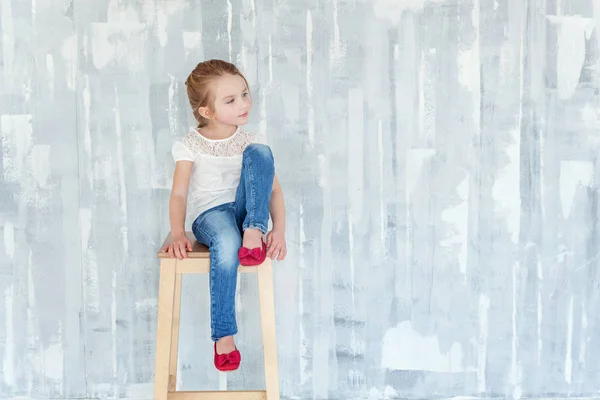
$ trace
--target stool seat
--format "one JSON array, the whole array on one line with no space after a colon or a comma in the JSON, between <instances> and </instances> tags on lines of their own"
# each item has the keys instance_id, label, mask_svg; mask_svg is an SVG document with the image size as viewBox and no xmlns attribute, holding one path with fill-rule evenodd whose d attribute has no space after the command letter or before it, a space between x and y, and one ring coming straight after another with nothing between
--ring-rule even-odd
<instances>
[{"instance_id":1,"label":"stool seat","mask_svg":"<svg viewBox=\"0 0 600 400\"><path fill-rule=\"evenodd\" d=\"M198 242L195 238L192 232L186 232L186 236L192 242L192 251L187 253L187 258L182 260L177 260L176 268L178 274L196 274L209 273L210 265L208 261L210 253L208 247ZM245 273L257 273L257 267L247 267L239 265L238 272ZM170 259L169 253L159 251L158 256L161 259ZM170 243L171 237L170 232L160 249L162 249L166 243ZM197 262L202 258L206 262Z\"/></svg>"},{"instance_id":2,"label":"stool seat","mask_svg":"<svg viewBox=\"0 0 600 400\"><path fill-rule=\"evenodd\" d=\"M187 252L187 256L190 258L209 258L209 251L208 247L201 243L196 240L192 232L186 232L186 236L192 244L192 252ZM173 234L169 233L163 243L161 249L168 243L172 240L172 235ZM169 258L169 254L166 252L158 251L158 258Z\"/></svg>"},{"instance_id":3,"label":"stool seat","mask_svg":"<svg viewBox=\"0 0 600 400\"><path fill-rule=\"evenodd\" d=\"M271 260L267 258L263 264L253 267L238 266L238 273L257 273L264 360L266 390L222 391L176 391L177 366L181 299L182 275L210 273L210 253L208 248L196 240L192 232L185 232L192 245L192 251L187 253L187 258L181 260L170 257L168 253L159 251L160 267L156 345L154 388L154 400L234 400L279 400L278 362L277 357L273 281ZM170 233L162 244L161 249L172 239ZM212 348L207 349L212 359Z\"/></svg>"}]
</instances>

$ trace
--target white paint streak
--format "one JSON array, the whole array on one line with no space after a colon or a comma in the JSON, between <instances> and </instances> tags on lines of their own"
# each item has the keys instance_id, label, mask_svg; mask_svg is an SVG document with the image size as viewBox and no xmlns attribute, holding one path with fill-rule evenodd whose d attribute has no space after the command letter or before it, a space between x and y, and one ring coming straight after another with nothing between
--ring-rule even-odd
<instances>
[{"instance_id":1,"label":"white paint streak","mask_svg":"<svg viewBox=\"0 0 600 400\"><path fill-rule=\"evenodd\" d=\"M299 355L298 359L299 363L300 380L300 384L303 385L311 379L311 375L308 368L310 359L310 346L308 345L306 332L303 323L299 323ZM305 255L305 246L306 236L304 224L304 208L303 204L299 204L299 270L302 271L306 269ZM304 279L298 279L298 317L303 319L304 313L304 284L303 286Z\"/></svg>"},{"instance_id":2,"label":"white paint streak","mask_svg":"<svg viewBox=\"0 0 600 400\"><path fill-rule=\"evenodd\" d=\"M388 20L393 24L399 23L403 13L408 10L413 11L419 11L424 8L428 4L439 3L445 0L372 0L373 7L375 16L380 19Z\"/></svg>"},{"instance_id":3,"label":"white paint streak","mask_svg":"<svg viewBox=\"0 0 600 400\"><path fill-rule=\"evenodd\" d=\"M42 188L46 187L49 176L51 170L50 161L50 145L34 145L31 150L31 169L32 175L38 185Z\"/></svg>"},{"instance_id":4,"label":"white paint streak","mask_svg":"<svg viewBox=\"0 0 600 400\"><path fill-rule=\"evenodd\" d=\"M2 159L4 174L4 182L23 182L27 179L29 167L28 156L31 148L32 126L32 119L31 115L25 114L23 115L4 115L0 116L0 132L2 140Z\"/></svg>"},{"instance_id":5,"label":"white paint streak","mask_svg":"<svg viewBox=\"0 0 600 400\"><path fill-rule=\"evenodd\" d=\"M89 241L91 230L92 224L91 219L92 221L92 211L88 208L80 208L79 213L80 232L81 244L81 248L83 254L88 250L89 245Z\"/></svg>"},{"instance_id":6,"label":"white paint streak","mask_svg":"<svg viewBox=\"0 0 600 400\"><path fill-rule=\"evenodd\" d=\"M269 75L269 83L270 85L273 81L273 64L272 43L272 36L273 35L269 34L268 39L268 55Z\"/></svg>"},{"instance_id":7,"label":"white paint streak","mask_svg":"<svg viewBox=\"0 0 600 400\"><path fill-rule=\"evenodd\" d=\"M370 388L368 391L368 395L367 399L372 400L381 400L396 399L398 398L398 394L396 390L388 385L381 391L375 387Z\"/></svg>"},{"instance_id":8,"label":"white paint streak","mask_svg":"<svg viewBox=\"0 0 600 400\"><path fill-rule=\"evenodd\" d=\"M560 184L560 196L563 215L565 219L569 218L571 212L576 191L579 186L589 187L592 185L593 173L593 166L592 162L586 161L561 161L559 184Z\"/></svg>"},{"instance_id":9,"label":"white paint streak","mask_svg":"<svg viewBox=\"0 0 600 400\"><path fill-rule=\"evenodd\" d=\"M589 127L595 131L593 132L597 135L600 134L600 109L598 106L587 103L581 107L580 112L580 118L584 126Z\"/></svg>"},{"instance_id":10,"label":"white paint streak","mask_svg":"<svg viewBox=\"0 0 600 400\"><path fill-rule=\"evenodd\" d=\"M460 52L458 58L459 72L458 79L461 85L465 86L469 91L474 93L479 91L480 76L479 73L480 64L478 43L478 39L474 42L473 46L466 50ZM478 33L478 28L476 27L477 31Z\"/></svg>"},{"instance_id":11,"label":"white paint streak","mask_svg":"<svg viewBox=\"0 0 600 400\"><path fill-rule=\"evenodd\" d=\"M541 366L542 351L543 347L542 334L543 310L542 304L543 282L543 268L541 260L538 253L537 270L537 280L538 284L537 293L537 343L537 362L538 366Z\"/></svg>"},{"instance_id":12,"label":"white paint streak","mask_svg":"<svg viewBox=\"0 0 600 400\"><path fill-rule=\"evenodd\" d=\"M135 23L140 21L137 10L131 2L126 2L118 0L110 0L108 4L107 11L107 22L131 22Z\"/></svg>"},{"instance_id":13,"label":"white paint streak","mask_svg":"<svg viewBox=\"0 0 600 400\"><path fill-rule=\"evenodd\" d=\"M473 31L475 38L471 47L467 50L460 52L458 60L459 66L459 82L471 92L472 101L473 123L476 128L480 126L481 111L480 106L481 99L480 48L480 23L479 19L480 11L480 5L479 0L473 0L473 8L471 14L471 18L473 22Z\"/></svg>"},{"instance_id":14,"label":"white paint streak","mask_svg":"<svg viewBox=\"0 0 600 400\"><path fill-rule=\"evenodd\" d=\"M363 92L359 89L351 89L348 96L348 169L348 195L350 208L350 212L354 220L360 223L360 219L363 212L363 187L364 173L363 168L364 162L363 139L364 124L363 111Z\"/></svg>"},{"instance_id":15,"label":"white paint streak","mask_svg":"<svg viewBox=\"0 0 600 400\"><path fill-rule=\"evenodd\" d=\"M267 124L266 103L267 91L265 87L263 85L260 89L261 93L260 99L261 103L260 110L260 121L258 130L260 134L264 135L266 137L267 128Z\"/></svg>"},{"instance_id":16,"label":"white paint streak","mask_svg":"<svg viewBox=\"0 0 600 400\"><path fill-rule=\"evenodd\" d=\"M479 307L478 316L479 326L478 347L477 370L477 385L479 393L484 393L486 390L486 376L487 354L489 327L488 315L490 304L490 297L484 293L479 294Z\"/></svg>"},{"instance_id":17,"label":"white paint streak","mask_svg":"<svg viewBox=\"0 0 600 400\"><path fill-rule=\"evenodd\" d=\"M342 42L340 36L340 31L338 13L338 0L333 0L333 38L330 44L329 57L329 66L330 68L342 66L346 61L345 57L346 53L345 47Z\"/></svg>"},{"instance_id":18,"label":"white paint streak","mask_svg":"<svg viewBox=\"0 0 600 400\"><path fill-rule=\"evenodd\" d=\"M135 302L134 308L136 312L148 312L148 310L152 311L153 310L158 306L157 298L146 298L148 299L144 299Z\"/></svg>"},{"instance_id":19,"label":"white paint streak","mask_svg":"<svg viewBox=\"0 0 600 400\"><path fill-rule=\"evenodd\" d=\"M15 385L14 361L14 337L13 314L13 285L9 285L6 289L4 295L4 304L5 314L4 323L6 335L4 339L5 345L3 363L3 370L4 384L10 388Z\"/></svg>"},{"instance_id":20,"label":"white paint streak","mask_svg":"<svg viewBox=\"0 0 600 400\"><path fill-rule=\"evenodd\" d=\"M170 81L168 91L168 113L169 125L171 132L176 132L177 128L178 109L179 111L178 102L176 96L177 80L175 76L169 75L169 79Z\"/></svg>"},{"instance_id":21,"label":"white paint streak","mask_svg":"<svg viewBox=\"0 0 600 400\"><path fill-rule=\"evenodd\" d=\"M523 107L520 105L518 116L516 129L510 131L512 142L507 148L508 157L509 161L504 170L504 178L509 178L513 180L512 196L507 196L508 201L501 203L508 209L509 215L508 227L512 235L513 242L517 245L519 238L520 226L520 133L522 129L523 111ZM512 329L511 352L511 370L510 377L512 389L512 395L513 399L518 400L522 398L522 368L519 362L517 351L518 347L517 312L517 304L518 290L517 279L520 268L520 262L514 262L512 269ZM519 101L522 106L524 97L524 73L525 58L524 49L524 41L521 39L519 49ZM501 189L508 190L510 185L509 181L503 181L497 188L498 180L494 185L494 190ZM499 201L499 193L495 192L494 200Z\"/></svg>"},{"instance_id":22,"label":"white paint streak","mask_svg":"<svg viewBox=\"0 0 600 400\"><path fill-rule=\"evenodd\" d=\"M126 391L124 397L128 399L153 399L154 385L151 381L150 383L129 384L124 387ZM178 372L178 379L180 379L179 370Z\"/></svg>"},{"instance_id":23,"label":"white paint streak","mask_svg":"<svg viewBox=\"0 0 600 400\"><path fill-rule=\"evenodd\" d=\"M463 365L463 352L461 344L456 342L452 344L448 353L444 354L440 351L439 341L437 335L427 335L423 336L418 332L414 330L410 321L404 321L396 327L388 329L384 335L382 343L382 348L391 350L382 352L382 360L381 367L393 370L411 370L450 373L465 372Z\"/></svg>"},{"instance_id":24,"label":"white paint streak","mask_svg":"<svg viewBox=\"0 0 600 400\"><path fill-rule=\"evenodd\" d=\"M586 356L587 352L588 332L588 322L586 305L585 300L582 300L581 307L582 312L581 321L581 325L580 338L579 342L580 346L578 358L578 361L582 370L586 370Z\"/></svg>"},{"instance_id":25,"label":"white paint streak","mask_svg":"<svg viewBox=\"0 0 600 400\"><path fill-rule=\"evenodd\" d=\"M416 186L416 183L421 180L421 171L423 164L435 155L435 149L412 149L407 151L407 161L405 175L406 189L405 194L406 205L405 209L406 223L406 238L405 267L408 275L413 264L413 233L411 211L411 198Z\"/></svg>"},{"instance_id":26,"label":"white paint streak","mask_svg":"<svg viewBox=\"0 0 600 400\"><path fill-rule=\"evenodd\" d=\"M227 374L226 372L218 371L217 374L218 374L219 386L218 384L219 390L220 391L227 391L228 389L228 385Z\"/></svg>"},{"instance_id":27,"label":"white paint streak","mask_svg":"<svg viewBox=\"0 0 600 400\"><path fill-rule=\"evenodd\" d=\"M117 382L117 372L118 368L117 357L117 342L118 338L117 331L117 324L116 326L117 318L117 274L116 270L112 270L111 297L111 324L112 354L112 374L113 382ZM119 398L119 385L112 385L114 398Z\"/></svg>"},{"instance_id":28,"label":"white paint streak","mask_svg":"<svg viewBox=\"0 0 600 400\"><path fill-rule=\"evenodd\" d=\"M547 16L547 20L556 25L558 33L557 54L557 83L558 97L561 99L567 99L571 97L577 88L583 64L585 59L586 45L586 39L590 38L595 26L595 21L591 18L585 18L578 16Z\"/></svg>"},{"instance_id":29,"label":"white paint streak","mask_svg":"<svg viewBox=\"0 0 600 400\"><path fill-rule=\"evenodd\" d=\"M14 226L11 221L4 221L3 232L4 253L11 259L14 258L15 249L15 245Z\"/></svg>"},{"instance_id":30,"label":"white paint streak","mask_svg":"<svg viewBox=\"0 0 600 400\"><path fill-rule=\"evenodd\" d=\"M96 314L100 312L99 277L97 259L94 249L90 249L84 253L84 290L86 309L86 313L89 312L93 314Z\"/></svg>"},{"instance_id":31,"label":"white paint streak","mask_svg":"<svg viewBox=\"0 0 600 400\"><path fill-rule=\"evenodd\" d=\"M573 334L573 295L571 295L569 301L568 311L566 325L567 323L567 332L566 345L565 362L564 373L565 381L569 384L573 383L572 382L573 362L572 358Z\"/></svg>"},{"instance_id":32,"label":"white paint streak","mask_svg":"<svg viewBox=\"0 0 600 400\"><path fill-rule=\"evenodd\" d=\"M253 20L253 27L256 29L257 14L256 9L256 5L255 0L250 0L250 3Z\"/></svg>"},{"instance_id":33,"label":"white paint streak","mask_svg":"<svg viewBox=\"0 0 600 400\"><path fill-rule=\"evenodd\" d=\"M355 306L355 281L354 240L354 230L355 224L361 225L361 217L363 213L363 203L364 191L363 187L364 173L363 169L364 163L363 138L364 119L363 116L363 92L359 89L350 89L348 97L348 164L347 169L349 178L347 184L349 204L348 214L349 234L349 249L350 277L352 285L351 291L352 305L352 313L354 316Z\"/></svg>"},{"instance_id":34,"label":"white paint streak","mask_svg":"<svg viewBox=\"0 0 600 400\"><path fill-rule=\"evenodd\" d=\"M407 201L412 195L418 182L422 182L421 171L425 162L430 160L435 155L436 151L435 149L412 149L407 152L406 180L407 186Z\"/></svg>"},{"instance_id":35,"label":"white paint streak","mask_svg":"<svg viewBox=\"0 0 600 400\"><path fill-rule=\"evenodd\" d=\"M334 0L333 3L333 41L335 45L335 47L339 47L340 41L341 41L340 36L339 18L338 9L339 4L338 0Z\"/></svg>"},{"instance_id":36,"label":"white paint streak","mask_svg":"<svg viewBox=\"0 0 600 400\"><path fill-rule=\"evenodd\" d=\"M29 359L34 359L38 345L38 338L35 311L36 302L35 291L35 287L33 279L33 275L31 266L33 265L32 258L32 252L31 249L28 253L28 267L27 276L28 280L27 285L28 300L27 315L27 340L28 350L27 355ZM28 392L31 393L33 386L34 375L32 369L28 373Z\"/></svg>"},{"instance_id":37,"label":"white paint streak","mask_svg":"<svg viewBox=\"0 0 600 400\"><path fill-rule=\"evenodd\" d=\"M47 80L49 92L53 94L54 92L55 77L55 73L54 60L51 54L47 54L46 57L46 69L48 73L48 80Z\"/></svg>"},{"instance_id":38,"label":"white paint streak","mask_svg":"<svg viewBox=\"0 0 600 400\"><path fill-rule=\"evenodd\" d=\"M187 57L191 51L196 51L197 49L202 47L202 33L195 31L185 31L182 34L182 38L185 52Z\"/></svg>"},{"instance_id":39,"label":"white paint streak","mask_svg":"<svg viewBox=\"0 0 600 400\"><path fill-rule=\"evenodd\" d=\"M319 183L323 189L322 194L323 214L320 233L321 268L315 269L313 280L316 287L316 296L320 299L316 303L314 320L315 328L313 332L312 365L312 380L313 398L327 398L330 392L332 373L336 368L336 356L331 354L331 350L335 345L333 336L329 334L323 335L323 332L334 332L333 314L334 304L332 292L333 279L332 274L334 259L331 244L331 234L334 230L332 211L332 197L329 173L331 169L327 157L323 154L319 154Z\"/></svg>"},{"instance_id":40,"label":"white paint streak","mask_svg":"<svg viewBox=\"0 0 600 400\"><path fill-rule=\"evenodd\" d=\"M44 372L45 377L56 381L56 386L61 387L64 380L64 352L62 338L62 325L59 325L59 337L56 342L48 346L43 352Z\"/></svg>"},{"instance_id":41,"label":"white paint streak","mask_svg":"<svg viewBox=\"0 0 600 400\"><path fill-rule=\"evenodd\" d=\"M436 54L436 50L432 48L421 53L421 58L419 74L418 125L419 135L421 139L420 143L429 146L434 144L435 132L436 108L436 97L437 93L435 83Z\"/></svg>"},{"instance_id":42,"label":"white paint streak","mask_svg":"<svg viewBox=\"0 0 600 400\"><path fill-rule=\"evenodd\" d=\"M231 35L232 27L233 13L231 1L227 0L227 23L228 45L229 62L234 62L233 58L232 41L232 33Z\"/></svg>"},{"instance_id":43,"label":"white paint streak","mask_svg":"<svg viewBox=\"0 0 600 400\"><path fill-rule=\"evenodd\" d=\"M306 88L308 96L309 102L312 97L312 62L313 54L312 41L313 31L312 16L309 8L306 13Z\"/></svg>"},{"instance_id":44,"label":"white paint streak","mask_svg":"<svg viewBox=\"0 0 600 400\"><path fill-rule=\"evenodd\" d=\"M312 99L313 91L312 72L313 46L313 28L311 11L307 9L306 20L306 60L307 65L306 70L306 85L307 93L308 115L308 143L310 147L314 146L315 127L313 103Z\"/></svg>"},{"instance_id":45,"label":"white paint streak","mask_svg":"<svg viewBox=\"0 0 600 400\"><path fill-rule=\"evenodd\" d=\"M176 13L181 13L186 5L185 0L171 0L167 1L161 1L154 3L156 6L156 12L155 16L156 20L155 29L161 47L166 47L168 40L168 33L167 31L169 24L172 20L172 15ZM176 32L180 32L178 28Z\"/></svg>"},{"instance_id":46,"label":"white paint streak","mask_svg":"<svg viewBox=\"0 0 600 400\"><path fill-rule=\"evenodd\" d=\"M452 248L455 244L459 246L459 270L463 275L463 279L466 279L467 257L468 233L468 218L469 214L468 207L468 203L469 183L470 177L468 174L457 187L457 194L461 201L458 205L445 209L441 215L441 219L452 226L451 236L441 241L440 246Z\"/></svg>"},{"instance_id":47,"label":"white paint streak","mask_svg":"<svg viewBox=\"0 0 600 400\"><path fill-rule=\"evenodd\" d=\"M116 86L115 88L115 100L116 106L114 109L115 121L117 168L119 187L119 194L121 214L121 226L120 228L124 254L127 254L128 250L127 231L128 233L127 216L127 202L126 198L127 190L125 182L125 174L124 159L122 138L119 95Z\"/></svg>"},{"instance_id":48,"label":"white paint streak","mask_svg":"<svg viewBox=\"0 0 600 400\"><path fill-rule=\"evenodd\" d=\"M385 214L386 212L384 200L384 189L385 185L384 180L384 162L383 133L383 122L380 118L377 122L377 127L378 161L379 172L378 174L379 180L378 184L379 188L380 224L379 222L380 232L380 243L385 246L386 240L385 236L386 222Z\"/></svg>"},{"instance_id":49,"label":"white paint streak","mask_svg":"<svg viewBox=\"0 0 600 400\"><path fill-rule=\"evenodd\" d=\"M10 71L8 75L9 77L14 73L10 70L16 66L15 61L15 34L13 22L14 20L12 13L11 1L0 1L0 16L2 23L2 48L3 56L2 61L3 67L6 71Z\"/></svg>"},{"instance_id":50,"label":"white paint streak","mask_svg":"<svg viewBox=\"0 0 600 400\"><path fill-rule=\"evenodd\" d=\"M519 363L517 351L518 345L517 316L517 297L518 293L517 286L517 276L520 265L518 262L514 262L512 269L512 298L511 339L511 364L510 379L512 390L512 398L516 400L521 399L522 395L521 380L522 382L522 369Z\"/></svg>"},{"instance_id":51,"label":"white paint streak","mask_svg":"<svg viewBox=\"0 0 600 400\"><path fill-rule=\"evenodd\" d=\"M39 373L45 377L56 381L56 385L60 387L63 383L64 365L63 332L63 328L60 320L57 335L51 339L51 343L44 348L36 352L31 362L35 372Z\"/></svg>"},{"instance_id":52,"label":"white paint streak","mask_svg":"<svg viewBox=\"0 0 600 400\"><path fill-rule=\"evenodd\" d=\"M499 171L493 187L493 197L498 218L505 220L509 232L513 243L518 243L519 237L521 203L520 194L520 128L516 128L509 131L508 135L510 143L505 149L505 155L507 159L507 165Z\"/></svg>"},{"instance_id":53,"label":"white paint streak","mask_svg":"<svg viewBox=\"0 0 600 400\"><path fill-rule=\"evenodd\" d=\"M125 67L129 73L140 73L146 71L145 45L146 41L146 25L129 21L122 21L124 22L102 23L91 23L92 60L96 69L100 69L118 66Z\"/></svg>"},{"instance_id":54,"label":"white paint streak","mask_svg":"<svg viewBox=\"0 0 600 400\"><path fill-rule=\"evenodd\" d=\"M90 89L89 76L85 74L83 78L82 90L83 116L83 147L85 151L85 155L88 159L92 157L91 150L91 142L90 119L91 97ZM92 181L91 176L91 171L88 176L91 185Z\"/></svg>"},{"instance_id":55,"label":"white paint streak","mask_svg":"<svg viewBox=\"0 0 600 400\"><path fill-rule=\"evenodd\" d=\"M61 53L63 60L63 64L66 68L65 69L65 80L69 89L74 90L76 89L76 78L78 73L77 68L77 36L74 34L66 38L63 42L61 46Z\"/></svg>"}]
</instances>

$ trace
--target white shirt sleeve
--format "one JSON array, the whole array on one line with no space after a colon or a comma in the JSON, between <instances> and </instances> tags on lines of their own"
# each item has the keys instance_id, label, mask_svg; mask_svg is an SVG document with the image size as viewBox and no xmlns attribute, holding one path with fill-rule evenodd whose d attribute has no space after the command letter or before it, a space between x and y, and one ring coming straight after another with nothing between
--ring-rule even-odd
<instances>
[{"instance_id":1,"label":"white shirt sleeve","mask_svg":"<svg viewBox=\"0 0 600 400\"><path fill-rule=\"evenodd\" d=\"M190 150L185 144L180 141L177 141L173 144L171 153L175 162L184 160L193 162L195 158Z\"/></svg>"}]
</instances>

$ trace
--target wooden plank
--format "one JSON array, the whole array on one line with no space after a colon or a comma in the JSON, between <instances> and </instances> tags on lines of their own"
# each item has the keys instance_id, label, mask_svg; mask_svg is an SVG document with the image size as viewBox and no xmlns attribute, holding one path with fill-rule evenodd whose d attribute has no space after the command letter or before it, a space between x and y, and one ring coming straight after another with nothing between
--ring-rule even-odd
<instances>
[{"instance_id":1,"label":"wooden plank","mask_svg":"<svg viewBox=\"0 0 600 400\"><path fill-rule=\"evenodd\" d=\"M194 391L168 392L168 400L267 400L266 391L262 390L263 391Z\"/></svg>"},{"instance_id":2,"label":"wooden plank","mask_svg":"<svg viewBox=\"0 0 600 400\"><path fill-rule=\"evenodd\" d=\"M262 333L266 390L268 400L280 400L279 386L278 365L278 357L276 337L276 327L273 280L272 261L268 259L258 267L258 285Z\"/></svg>"},{"instance_id":3,"label":"wooden plank","mask_svg":"<svg viewBox=\"0 0 600 400\"><path fill-rule=\"evenodd\" d=\"M177 378L178 354L179 333L180 321L181 300L182 274L176 274L175 285L172 330L171 339L170 362L169 391L176 391Z\"/></svg>"},{"instance_id":4,"label":"wooden plank","mask_svg":"<svg viewBox=\"0 0 600 400\"><path fill-rule=\"evenodd\" d=\"M160 271L158 301L158 312L156 338L155 371L154 384L154 400L167 400L168 392L170 365L171 337L172 333L173 311L176 274L176 260L166 259L162 259L160 263Z\"/></svg>"}]
</instances>

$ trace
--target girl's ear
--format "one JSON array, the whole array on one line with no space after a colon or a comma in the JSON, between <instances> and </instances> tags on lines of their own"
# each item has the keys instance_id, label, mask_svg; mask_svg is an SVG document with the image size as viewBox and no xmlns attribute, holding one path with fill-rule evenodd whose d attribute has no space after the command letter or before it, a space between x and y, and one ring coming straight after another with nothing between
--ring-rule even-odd
<instances>
[{"instance_id":1,"label":"girl's ear","mask_svg":"<svg viewBox=\"0 0 600 400\"><path fill-rule=\"evenodd\" d=\"M211 112L208 107L199 107L198 111L199 115L206 119L210 119L211 116Z\"/></svg>"}]
</instances>

